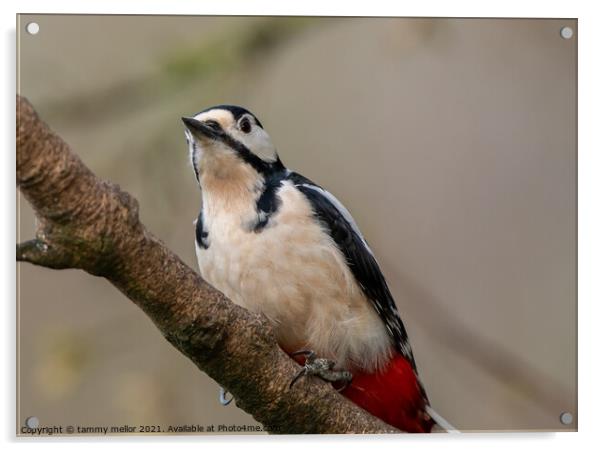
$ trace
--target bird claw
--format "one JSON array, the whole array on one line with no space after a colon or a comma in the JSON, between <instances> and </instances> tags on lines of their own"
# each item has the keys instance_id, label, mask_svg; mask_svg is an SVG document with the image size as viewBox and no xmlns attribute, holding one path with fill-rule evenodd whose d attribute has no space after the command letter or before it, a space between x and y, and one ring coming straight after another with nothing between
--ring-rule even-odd
<instances>
[{"instance_id":1,"label":"bird claw","mask_svg":"<svg viewBox=\"0 0 602 451\"><path fill-rule=\"evenodd\" d=\"M305 355L306 359L304 365L292 380L289 386L289 390L303 375L311 375L320 377L321 379L331 383L338 382L343 382L343 386L337 389L338 393L342 391L350 384L353 376L350 372L342 370L334 370L335 362L325 358L318 358L313 350L300 350L291 354L291 358L298 355Z\"/></svg>"},{"instance_id":2,"label":"bird claw","mask_svg":"<svg viewBox=\"0 0 602 451\"><path fill-rule=\"evenodd\" d=\"M233 395L230 399L225 398L228 393L228 391L224 389L224 388L220 386L219 401L221 405L226 406L230 404L234 399Z\"/></svg>"}]
</instances>

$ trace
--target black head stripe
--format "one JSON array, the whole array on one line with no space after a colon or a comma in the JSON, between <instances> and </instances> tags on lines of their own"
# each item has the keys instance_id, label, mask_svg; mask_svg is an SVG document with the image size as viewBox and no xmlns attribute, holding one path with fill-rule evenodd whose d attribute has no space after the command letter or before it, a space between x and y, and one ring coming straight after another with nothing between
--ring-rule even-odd
<instances>
[{"instance_id":1,"label":"black head stripe","mask_svg":"<svg viewBox=\"0 0 602 451\"><path fill-rule=\"evenodd\" d=\"M261 123L253 113L242 107L233 105L217 105L196 113L195 116L202 113L209 111L218 109L225 110L231 112L235 120L238 121L243 115L247 114L254 118L255 122L259 127L263 128Z\"/></svg>"},{"instance_id":2,"label":"black head stripe","mask_svg":"<svg viewBox=\"0 0 602 451\"><path fill-rule=\"evenodd\" d=\"M277 172L283 171L284 167L280 159L278 158L273 162L267 162L263 160L247 148L244 144L225 133L223 133L218 138L228 146L234 150L235 150L239 157L248 164L252 166L256 171L265 177Z\"/></svg>"},{"instance_id":3,"label":"black head stripe","mask_svg":"<svg viewBox=\"0 0 602 451\"><path fill-rule=\"evenodd\" d=\"M217 124L211 137L222 142L236 152L243 161L250 165L259 173L266 177L276 172L283 171L284 167L279 158L272 162L266 162L252 152L241 142L231 136ZM199 112L194 115L195 117L203 113L214 110L225 110L231 112L237 122L243 115L249 115L254 118L258 126L263 127L259 120L249 111L242 107L231 105L217 105Z\"/></svg>"}]
</instances>

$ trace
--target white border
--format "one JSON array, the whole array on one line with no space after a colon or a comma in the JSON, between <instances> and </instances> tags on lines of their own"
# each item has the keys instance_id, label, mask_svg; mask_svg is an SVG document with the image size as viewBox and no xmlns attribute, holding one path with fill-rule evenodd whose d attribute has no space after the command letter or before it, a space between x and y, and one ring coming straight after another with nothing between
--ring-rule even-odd
<instances>
[{"instance_id":1,"label":"white border","mask_svg":"<svg viewBox=\"0 0 602 451\"><path fill-rule=\"evenodd\" d=\"M44 447L59 449L68 446L105 447L109 441L112 447L164 448L168 441L191 447L240 447L246 450L279 448L304 449L320 446L343 446L347 449L358 449L370 443L380 448L402 450L406 447L438 450L443 446L459 450L504 449L520 446L544 450L593 449L600 438L596 434L598 421L602 420L600 411L602 375L600 362L602 289L601 284L602 216L599 211L602 200L602 145L600 137L600 107L602 103L600 84L602 77L600 60L601 24L595 1L523 1L508 0L495 2L445 1L397 2L382 0L358 3L344 2L339 3L310 0L293 2L277 1L222 0L218 1L186 0L171 2L164 0L44 1L22 0L17 2L0 1L2 30L2 85L0 132L4 142L2 154L2 198L5 209L0 234L1 275L3 279L2 314L1 379L0 438L11 450L13 446L27 449L41 441ZM15 209L14 109L15 79L15 16L17 12L32 13L190 14L285 15L417 16L494 17L577 17L579 22L579 279L579 433L535 434L473 434L460 436L395 437L179 437L104 439L16 440L14 436L15 424L15 271L14 267Z\"/></svg>"}]
</instances>

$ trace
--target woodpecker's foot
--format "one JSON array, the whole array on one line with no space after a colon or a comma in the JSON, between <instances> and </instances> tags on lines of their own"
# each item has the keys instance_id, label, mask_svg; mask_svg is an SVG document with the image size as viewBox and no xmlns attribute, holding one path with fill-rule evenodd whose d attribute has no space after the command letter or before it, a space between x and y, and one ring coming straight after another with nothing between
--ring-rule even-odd
<instances>
[{"instance_id":1,"label":"woodpecker's foot","mask_svg":"<svg viewBox=\"0 0 602 451\"><path fill-rule=\"evenodd\" d=\"M316 357L315 352L310 350L301 350L291 354L291 356L303 355L307 356L303 367L292 380L289 386L289 390L303 375L312 375L317 376L326 381L331 383L338 382L343 382L343 386L336 390L340 392L347 388L353 377L350 372L342 370L334 370L335 362L329 359Z\"/></svg>"},{"instance_id":2,"label":"woodpecker's foot","mask_svg":"<svg viewBox=\"0 0 602 451\"><path fill-rule=\"evenodd\" d=\"M232 402L234 398L233 396L228 399L227 398L228 391L224 389L224 388L220 386L219 401L223 406L227 406L228 405Z\"/></svg>"}]
</instances>

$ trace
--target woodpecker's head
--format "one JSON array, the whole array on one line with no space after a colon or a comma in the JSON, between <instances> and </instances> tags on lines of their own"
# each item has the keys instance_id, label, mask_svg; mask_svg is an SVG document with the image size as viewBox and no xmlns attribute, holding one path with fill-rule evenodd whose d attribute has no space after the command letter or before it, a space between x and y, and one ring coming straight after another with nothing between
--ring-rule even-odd
<instances>
[{"instance_id":1,"label":"woodpecker's head","mask_svg":"<svg viewBox=\"0 0 602 451\"><path fill-rule=\"evenodd\" d=\"M219 105L202 111L191 117L182 117L186 128L185 132L188 143L191 162L196 176L200 183L200 176L206 171L217 172L213 175L228 177L241 165L246 165L265 177L271 173L284 169L274 146L259 120L249 111L241 107L229 105Z\"/></svg>"}]
</instances>

